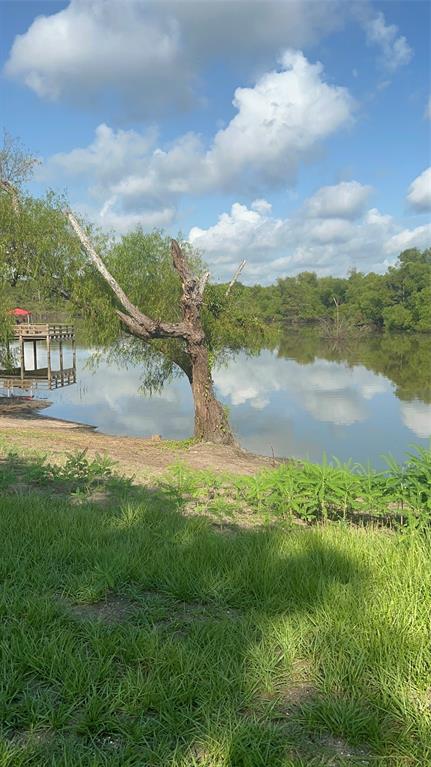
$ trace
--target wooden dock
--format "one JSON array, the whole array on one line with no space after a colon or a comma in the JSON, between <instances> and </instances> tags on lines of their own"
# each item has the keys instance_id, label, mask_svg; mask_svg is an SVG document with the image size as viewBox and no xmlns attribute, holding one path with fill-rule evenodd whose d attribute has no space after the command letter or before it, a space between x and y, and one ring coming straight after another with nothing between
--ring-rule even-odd
<instances>
[{"instance_id":1,"label":"wooden dock","mask_svg":"<svg viewBox=\"0 0 431 767\"><path fill-rule=\"evenodd\" d=\"M50 389L66 386L76 383L76 343L74 326L69 324L49 323L21 323L13 327L13 334L19 345L19 367L8 371L0 369L0 386L9 390L14 388L27 389L36 388L40 385L45 385ZM25 361L25 346L30 343L33 347L33 369L27 371ZM72 350L72 366L65 367L63 343L71 344ZM39 367L38 360L38 350L41 344L46 348L46 367ZM53 364L53 350L58 350L58 366Z\"/></svg>"}]
</instances>

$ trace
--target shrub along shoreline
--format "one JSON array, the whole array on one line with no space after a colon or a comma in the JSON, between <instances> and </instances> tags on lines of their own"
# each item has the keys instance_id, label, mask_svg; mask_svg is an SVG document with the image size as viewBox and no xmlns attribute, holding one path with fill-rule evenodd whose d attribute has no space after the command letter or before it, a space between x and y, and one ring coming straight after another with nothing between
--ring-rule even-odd
<instances>
[{"instance_id":1,"label":"shrub along shoreline","mask_svg":"<svg viewBox=\"0 0 431 767\"><path fill-rule=\"evenodd\" d=\"M406 525L428 525L431 519L431 448L416 446L408 453L404 464L399 464L390 456L386 457L387 469L379 471L350 462L342 463L336 459L329 461L324 457L321 465L296 459L264 469L258 467L253 475L232 474L221 471L193 469L175 458L175 444L171 448L173 462L159 478L149 473L146 480L139 480L118 470L117 463L105 452L90 456L87 449L65 454L62 459L52 462L42 452L11 450L3 443L0 447L3 456L0 474L0 490L4 492L28 492L47 490L68 496L76 494L84 500L90 500L94 492L102 491L126 493L148 484L182 501L186 498L193 512L236 518L244 514L290 522L297 520L308 523L335 521L360 523L378 522L394 527Z\"/></svg>"}]
</instances>

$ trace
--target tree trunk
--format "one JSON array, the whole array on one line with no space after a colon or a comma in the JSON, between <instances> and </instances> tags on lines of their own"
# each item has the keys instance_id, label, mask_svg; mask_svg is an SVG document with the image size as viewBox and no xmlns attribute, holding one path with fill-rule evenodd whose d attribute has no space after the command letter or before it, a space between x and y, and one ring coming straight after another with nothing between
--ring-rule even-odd
<instances>
[{"instance_id":1,"label":"tree trunk","mask_svg":"<svg viewBox=\"0 0 431 767\"><path fill-rule=\"evenodd\" d=\"M195 420L194 436L199 440L221 444L234 445L236 444L225 410L214 394L213 385L209 364L208 351L203 338L202 342L188 343L188 351L190 356L192 367L191 385L194 400Z\"/></svg>"}]
</instances>

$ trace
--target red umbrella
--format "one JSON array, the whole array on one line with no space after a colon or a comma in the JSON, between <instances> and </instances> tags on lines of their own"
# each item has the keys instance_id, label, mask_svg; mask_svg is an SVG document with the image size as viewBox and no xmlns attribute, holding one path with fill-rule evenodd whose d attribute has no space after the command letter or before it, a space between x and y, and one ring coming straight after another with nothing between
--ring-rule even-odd
<instances>
[{"instance_id":1,"label":"red umbrella","mask_svg":"<svg viewBox=\"0 0 431 767\"><path fill-rule=\"evenodd\" d=\"M11 309L8 313L16 317L27 317L31 316L31 312L27 310L19 308L13 308L15 309Z\"/></svg>"}]
</instances>

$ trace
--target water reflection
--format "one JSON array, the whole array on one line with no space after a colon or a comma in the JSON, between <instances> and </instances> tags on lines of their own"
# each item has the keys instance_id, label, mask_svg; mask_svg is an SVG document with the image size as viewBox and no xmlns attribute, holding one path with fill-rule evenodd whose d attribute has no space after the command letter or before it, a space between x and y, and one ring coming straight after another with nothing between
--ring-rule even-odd
<instances>
[{"instance_id":1,"label":"water reflection","mask_svg":"<svg viewBox=\"0 0 431 767\"><path fill-rule=\"evenodd\" d=\"M11 356L8 369L0 369L0 390L6 392L8 396L19 396L20 393L25 392L33 396L41 389L57 389L76 384L76 359L73 328L69 326L48 326L53 329L57 329L57 335L50 336L48 345L46 333L42 336L37 333L37 329L47 330L48 325L23 325L24 329L28 331L28 336L23 344L13 340L8 348ZM68 330L63 340L62 331L63 327ZM35 331L30 335L31 330Z\"/></svg>"},{"instance_id":2,"label":"water reflection","mask_svg":"<svg viewBox=\"0 0 431 767\"><path fill-rule=\"evenodd\" d=\"M431 435L431 405L425 403L417 400L410 402L405 402L401 404L401 412L403 423L420 438L429 438Z\"/></svg>"},{"instance_id":3,"label":"water reflection","mask_svg":"<svg viewBox=\"0 0 431 767\"><path fill-rule=\"evenodd\" d=\"M232 424L241 444L246 448L265 454L286 455L320 460L323 453L382 466L381 454L391 452L401 460L412 442L426 444L431 434L431 338L402 336L362 338L339 349L308 331L285 336L274 350L264 350L254 358L241 354L224 367L215 370L214 377L218 397L230 407ZM78 386L46 394L54 402L45 414L92 424L109 433L147 436L156 433L175 439L189 436L192 430L193 410L189 383L180 379L167 386L161 394L148 398L138 392L142 372L139 368L119 369L103 360L93 372L86 364L92 352L81 347L78 351Z\"/></svg>"},{"instance_id":4,"label":"water reflection","mask_svg":"<svg viewBox=\"0 0 431 767\"><path fill-rule=\"evenodd\" d=\"M234 405L249 403L254 409L263 409L271 404L271 393L285 391L296 404L307 411L316 419L323 422L327 421L337 425L350 425L367 417L366 401L376 395L390 390L390 383L382 376L371 373L364 367L358 366L350 368L343 364L318 359L306 366L300 364L293 360L281 359L269 351L263 351L258 359L237 359L230 364L229 368L215 371L214 380L221 394Z\"/></svg>"},{"instance_id":5,"label":"water reflection","mask_svg":"<svg viewBox=\"0 0 431 767\"><path fill-rule=\"evenodd\" d=\"M278 349L278 355L296 360L302 364L307 365L319 359L344 363L348 367L360 365L377 374L381 374L392 382L395 388L395 394L399 399L410 401L415 399L431 404L431 337L426 335L390 334L359 336L339 344L320 338L315 331L305 329L299 333L286 333L281 339Z\"/></svg>"}]
</instances>

